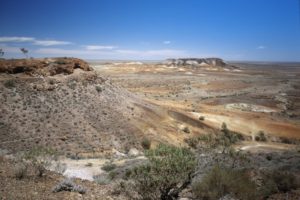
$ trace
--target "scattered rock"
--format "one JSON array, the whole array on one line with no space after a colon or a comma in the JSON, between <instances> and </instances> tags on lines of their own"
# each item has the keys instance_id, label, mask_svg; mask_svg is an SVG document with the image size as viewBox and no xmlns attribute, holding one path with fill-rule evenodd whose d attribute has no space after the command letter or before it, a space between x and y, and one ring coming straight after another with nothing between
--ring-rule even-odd
<instances>
[{"instance_id":1,"label":"scattered rock","mask_svg":"<svg viewBox=\"0 0 300 200\"><path fill-rule=\"evenodd\" d=\"M134 157L140 155L140 152L135 148L131 148L128 153L128 156Z\"/></svg>"}]
</instances>

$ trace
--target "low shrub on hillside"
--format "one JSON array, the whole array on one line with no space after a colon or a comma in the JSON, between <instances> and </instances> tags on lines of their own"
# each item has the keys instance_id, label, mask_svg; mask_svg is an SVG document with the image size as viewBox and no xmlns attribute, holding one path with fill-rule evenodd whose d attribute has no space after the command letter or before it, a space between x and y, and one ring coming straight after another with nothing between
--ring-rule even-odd
<instances>
[{"instance_id":1,"label":"low shrub on hillside","mask_svg":"<svg viewBox=\"0 0 300 200\"><path fill-rule=\"evenodd\" d=\"M107 172L114 170L116 168L116 164L111 163L107 163L101 167L101 169Z\"/></svg>"},{"instance_id":2,"label":"low shrub on hillside","mask_svg":"<svg viewBox=\"0 0 300 200\"><path fill-rule=\"evenodd\" d=\"M27 174L28 166L24 163L17 163L14 167L13 172L16 179L23 179L26 175Z\"/></svg>"},{"instance_id":3,"label":"low shrub on hillside","mask_svg":"<svg viewBox=\"0 0 300 200\"><path fill-rule=\"evenodd\" d=\"M212 200L219 199L229 194L229 195L239 199L248 200L252 200L257 199L256 188L255 184L251 181L249 177L245 172L240 170L236 170L222 166L217 165L211 169L204 177L201 181L195 182L192 187L192 190L196 197L200 199Z\"/></svg>"},{"instance_id":4,"label":"low shrub on hillside","mask_svg":"<svg viewBox=\"0 0 300 200\"><path fill-rule=\"evenodd\" d=\"M263 187L261 188L261 192L262 196L267 197L275 193L281 192L285 193L298 188L300 185L299 180L297 180L296 176L289 172L275 170L264 174L263 179Z\"/></svg>"},{"instance_id":5,"label":"low shrub on hillside","mask_svg":"<svg viewBox=\"0 0 300 200\"><path fill-rule=\"evenodd\" d=\"M30 161L30 163L36 171L38 176L41 177L42 177L46 170L46 168L50 166L52 160L56 159L57 155L55 151L49 148L40 147L36 147L27 152L24 156L25 159L29 161Z\"/></svg>"},{"instance_id":6,"label":"low shrub on hillside","mask_svg":"<svg viewBox=\"0 0 300 200\"><path fill-rule=\"evenodd\" d=\"M189 184L191 180L191 176L195 169L196 164L196 160L194 154L186 148L181 148L161 144L155 149L146 151L145 154L148 159L150 163L134 168L131 173L131 177L134 181L136 190L139 195L140 199L154 200L161 199L173 199L177 198L179 193Z\"/></svg>"},{"instance_id":7,"label":"low shrub on hillside","mask_svg":"<svg viewBox=\"0 0 300 200\"><path fill-rule=\"evenodd\" d=\"M188 127L184 127L182 131L186 133L190 133L190 129Z\"/></svg>"},{"instance_id":8,"label":"low shrub on hillside","mask_svg":"<svg viewBox=\"0 0 300 200\"><path fill-rule=\"evenodd\" d=\"M256 142L257 141L266 142L267 140L267 138L264 132L263 131L259 131L257 135L255 137Z\"/></svg>"},{"instance_id":9,"label":"low shrub on hillside","mask_svg":"<svg viewBox=\"0 0 300 200\"><path fill-rule=\"evenodd\" d=\"M7 88L11 88L15 87L15 81L11 79L9 80L8 80L4 82L4 86Z\"/></svg>"},{"instance_id":10,"label":"low shrub on hillside","mask_svg":"<svg viewBox=\"0 0 300 200\"><path fill-rule=\"evenodd\" d=\"M81 194L85 194L86 193L86 189L83 187L74 183L72 179L64 179L64 180L55 186L52 190L53 192L68 191L73 192L77 192Z\"/></svg>"},{"instance_id":11,"label":"low shrub on hillside","mask_svg":"<svg viewBox=\"0 0 300 200\"><path fill-rule=\"evenodd\" d=\"M151 145L151 141L147 138L143 138L143 139L141 143L142 147L146 150L150 149Z\"/></svg>"}]
</instances>

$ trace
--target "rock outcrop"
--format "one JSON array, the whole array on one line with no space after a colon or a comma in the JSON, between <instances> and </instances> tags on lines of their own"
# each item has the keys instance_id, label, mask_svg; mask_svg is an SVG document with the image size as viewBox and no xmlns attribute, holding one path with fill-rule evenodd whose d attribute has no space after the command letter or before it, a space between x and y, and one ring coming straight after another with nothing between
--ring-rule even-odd
<instances>
[{"instance_id":1,"label":"rock outcrop","mask_svg":"<svg viewBox=\"0 0 300 200\"><path fill-rule=\"evenodd\" d=\"M167 59L166 64L170 66L184 66L203 67L211 67L215 68L219 67L220 68L235 68L237 67L228 64L221 59L219 58L180 58L178 59Z\"/></svg>"},{"instance_id":2,"label":"rock outcrop","mask_svg":"<svg viewBox=\"0 0 300 200\"><path fill-rule=\"evenodd\" d=\"M85 71L90 71L94 70L84 61L76 58L52 58L50 59L22 59L0 60L0 73L7 73L11 74L24 73L28 75L35 76L35 75L52 76L58 74L71 74L75 71L73 70L79 68Z\"/></svg>"}]
</instances>

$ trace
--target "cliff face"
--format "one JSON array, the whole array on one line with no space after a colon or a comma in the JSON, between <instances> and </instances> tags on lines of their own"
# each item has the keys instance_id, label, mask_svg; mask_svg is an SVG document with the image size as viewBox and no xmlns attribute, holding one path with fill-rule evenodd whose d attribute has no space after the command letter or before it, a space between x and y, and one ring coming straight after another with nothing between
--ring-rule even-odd
<instances>
[{"instance_id":1,"label":"cliff face","mask_svg":"<svg viewBox=\"0 0 300 200\"><path fill-rule=\"evenodd\" d=\"M227 67L231 68L235 68L234 66L230 65L229 65L221 59L219 58L181 58L177 59L168 59L166 62L167 65L184 66L203 67L219 67L223 68Z\"/></svg>"}]
</instances>

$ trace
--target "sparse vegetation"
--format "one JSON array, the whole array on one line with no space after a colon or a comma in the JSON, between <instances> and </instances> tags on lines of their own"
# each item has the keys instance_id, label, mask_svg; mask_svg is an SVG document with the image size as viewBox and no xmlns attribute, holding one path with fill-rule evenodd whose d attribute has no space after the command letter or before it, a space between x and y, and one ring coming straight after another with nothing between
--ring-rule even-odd
<instances>
[{"instance_id":1,"label":"sparse vegetation","mask_svg":"<svg viewBox=\"0 0 300 200\"><path fill-rule=\"evenodd\" d=\"M74 183L72 179L65 179L57 185L52 189L53 192L68 191L73 192L77 192L81 194L85 194L87 190L83 187Z\"/></svg>"},{"instance_id":2,"label":"sparse vegetation","mask_svg":"<svg viewBox=\"0 0 300 200\"><path fill-rule=\"evenodd\" d=\"M275 193L281 192L285 193L298 188L300 185L299 180L291 173L286 171L272 170L274 171L267 172L264 174L263 179L263 187L261 187L260 191L262 196L267 197Z\"/></svg>"},{"instance_id":3,"label":"sparse vegetation","mask_svg":"<svg viewBox=\"0 0 300 200\"><path fill-rule=\"evenodd\" d=\"M141 143L142 147L146 150L150 149L151 145L151 141L147 138L143 138Z\"/></svg>"},{"instance_id":4,"label":"sparse vegetation","mask_svg":"<svg viewBox=\"0 0 300 200\"><path fill-rule=\"evenodd\" d=\"M101 169L107 172L114 170L116 168L116 164L112 163L107 163L101 167Z\"/></svg>"},{"instance_id":5,"label":"sparse vegetation","mask_svg":"<svg viewBox=\"0 0 300 200\"><path fill-rule=\"evenodd\" d=\"M14 168L14 174L15 178L19 179L23 179L26 176L28 168L28 164L27 166L26 163L19 162L18 164L17 162Z\"/></svg>"},{"instance_id":6,"label":"sparse vegetation","mask_svg":"<svg viewBox=\"0 0 300 200\"><path fill-rule=\"evenodd\" d=\"M101 91L102 93L102 87L98 85L95 86L96 91L100 93Z\"/></svg>"},{"instance_id":7,"label":"sparse vegetation","mask_svg":"<svg viewBox=\"0 0 300 200\"><path fill-rule=\"evenodd\" d=\"M183 132L187 133L191 133L190 132L189 126L188 128L187 126L183 128Z\"/></svg>"},{"instance_id":8,"label":"sparse vegetation","mask_svg":"<svg viewBox=\"0 0 300 200\"><path fill-rule=\"evenodd\" d=\"M107 175L101 175L103 174L96 176L93 177L93 178L96 183L102 185L106 185L110 183L111 181L112 180L108 178Z\"/></svg>"},{"instance_id":9,"label":"sparse vegetation","mask_svg":"<svg viewBox=\"0 0 300 200\"><path fill-rule=\"evenodd\" d=\"M189 138L187 138L184 140L189 146L190 147L194 149L196 149L199 142L199 138L193 137Z\"/></svg>"},{"instance_id":10,"label":"sparse vegetation","mask_svg":"<svg viewBox=\"0 0 300 200\"><path fill-rule=\"evenodd\" d=\"M0 57L3 57L4 56L4 52L3 49L0 49Z\"/></svg>"},{"instance_id":11,"label":"sparse vegetation","mask_svg":"<svg viewBox=\"0 0 300 200\"><path fill-rule=\"evenodd\" d=\"M84 166L88 167L92 167L93 165L93 163L88 163Z\"/></svg>"},{"instance_id":12,"label":"sparse vegetation","mask_svg":"<svg viewBox=\"0 0 300 200\"><path fill-rule=\"evenodd\" d=\"M266 142L267 140L267 138L264 132L263 131L259 131L257 135L255 137L256 142L257 141Z\"/></svg>"},{"instance_id":13,"label":"sparse vegetation","mask_svg":"<svg viewBox=\"0 0 300 200\"><path fill-rule=\"evenodd\" d=\"M10 79L4 82L4 86L7 88L11 88L15 87L15 81L12 79Z\"/></svg>"},{"instance_id":14,"label":"sparse vegetation","mask_svg":"<svg viewBox=\"0 0 300 200\"><path fill-rule=\"evenodd\" d=\"M54 169L57 173L63 174L66 170L67 168L66 164L59 162L57 162Z\"/></svg>"},{"instance_id":15,"label":"sparse vegetation","mask_svg":"<svg viewBox=\"0 0 300 200\"><path fill-rule=\"evenodd\" d=\"M20 48L20 50L26 57L27 58L28 58L28 54L27 56L28 53L28 50L24 48Z\"/></svg>"},{"instance_id":16,"label":"sparse vegetation","mask_svg":"<svg viewBox=\"0 0 300 200\"><path fill-rule=\"evenodd\" d=\"M24 157L25 159L30 161L31 164L36 171L38 176L41 177L42 177L47 167L49 167L51 163L51 161L55 159L57 155L55 151L49 148L40 147L36 147L27 152L26 153Z\"/></svg>"}]
</instances>

